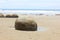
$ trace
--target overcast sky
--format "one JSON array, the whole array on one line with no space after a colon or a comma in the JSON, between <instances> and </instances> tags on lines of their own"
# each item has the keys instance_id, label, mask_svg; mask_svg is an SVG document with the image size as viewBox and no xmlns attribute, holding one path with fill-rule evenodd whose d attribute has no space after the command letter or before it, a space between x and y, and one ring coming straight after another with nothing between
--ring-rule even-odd
<instances>
[{"instance_id":1,"label":"overcast sky","mask_svg":"<svg viewBox=\"0 0 60 40\"><path fill-rule=\"evenodd\" d=\"M0 0L0 9L60 9L60 0Z\"/></svg>"}]
</instances>

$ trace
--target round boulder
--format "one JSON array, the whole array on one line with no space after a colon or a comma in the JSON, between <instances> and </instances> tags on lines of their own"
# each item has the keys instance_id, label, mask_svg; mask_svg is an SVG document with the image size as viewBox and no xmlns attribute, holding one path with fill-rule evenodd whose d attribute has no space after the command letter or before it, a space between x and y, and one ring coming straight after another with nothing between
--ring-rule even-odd
<instances>
[{"instance_id":1,"label":"round boulder","mask_svg":"<svg viewBox=\"0 0 60 40\"><path fill-rule=\"evenodd\" d=\"M11 18L12 15L11 14L7 14L6 16L7 18Z\"/></svg>"},{"instance_id":2,"label":"round boulder","mask_svg":"<svg viewBox=\"0 0 60 40\"><path fill-rule=\"evenodd\" d=\"M4 15L2 14L0 14L0 17L4 17Z\"/></svg>"},{"instance_id":3,"label":"round boulder","mask_svg":"<svg viewBox=\"0 0 60 40\"><path fill-rule=\"evenodd\" d=\"M16 14L7 14L6 17L9 18L18 18L18 15Z\"/></svg>"},{"instance_id":4,"label":"round boulder","mask_svg":"<svg viewBox=\"0 0 60 40\"><path fill-rule=\"evenodd\" d=\"M12 14L13 19L14 18L18 18L18 15L16 14Z\"/></svg>"},{"instance_id":5,"label":"round boulder","mask_svg":"<svg viewBox=\"0 0 60 40\"><path fill-rule=\"evenodd\" d=\"M15 22L15 29L18 30L30 31L36 31L37 29L37 23L36 22L32 20L22 19L17 19Z\"/></svg>"}]
</instances>

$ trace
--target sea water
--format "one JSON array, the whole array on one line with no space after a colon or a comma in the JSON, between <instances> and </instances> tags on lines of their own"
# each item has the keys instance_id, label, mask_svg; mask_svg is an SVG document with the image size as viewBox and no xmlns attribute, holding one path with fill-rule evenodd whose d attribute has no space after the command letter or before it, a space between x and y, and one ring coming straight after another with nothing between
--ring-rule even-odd
<instances>
[{"instance_id":1,"label":"sea water","mask_svg":"<svg viewBox=\"0 0 60 40\"><path fill-rule=\"evenodd\" d=\"M45 10L0 10L0 13L9 14L14 14L12 13L21 14L40 14L51 15L60 14L60 11L53 11L49 10L51 11Z\"/></svg>"}]
</instances>

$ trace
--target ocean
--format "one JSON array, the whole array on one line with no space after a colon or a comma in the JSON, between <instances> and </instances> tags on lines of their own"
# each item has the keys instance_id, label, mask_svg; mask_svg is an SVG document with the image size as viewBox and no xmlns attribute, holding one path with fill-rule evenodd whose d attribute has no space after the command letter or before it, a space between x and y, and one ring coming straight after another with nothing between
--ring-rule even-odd
<instances>
[{"instance_id":1,"label":"ocean","mask_svg":"<svg viewBox=\"0 0 60 40\"><path fill-rule=\"evenodd\" d=\"M56 11L48 10L0 10L0 13L7 14L40 14L51 15L60 14L60 11Z\"/></svg>"}]
</instances>

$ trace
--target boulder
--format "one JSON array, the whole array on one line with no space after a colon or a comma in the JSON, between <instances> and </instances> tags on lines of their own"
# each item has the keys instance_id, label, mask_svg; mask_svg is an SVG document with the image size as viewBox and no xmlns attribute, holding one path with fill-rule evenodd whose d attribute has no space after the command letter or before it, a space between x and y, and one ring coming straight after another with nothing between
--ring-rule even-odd
<instances>
[{"instance_id":1,"label":"boulder","mask_svg":"<svg viewBox=\"0 0 60 40\"><path fill-rule=\"evenodd\" d=\"M0 18L3 17L5 16L2 14L0 14Z\"/></svg>"},{"instance_id":2,"label":"boulder","mask_svg":"<svg viewBox=\"0 0 60 40\"><path fill-rule=\"evenodd\" d=\"M18 18L18 15L16 14L12 14L13 19L14 18Z\"/></svg>"},{"instance_id":3,"label":"boulder","mask_svg":"<svg viewBox=\"0 0 60 40\"><path fill-rule=\"evenodd\" d=\"M9 18L18 18L18 15L16 14L7 14L6 17Z\"/></svg>"},{"instance_id":4,"label":"boulder","mask_svg":"<svg viewBox=\"0 0 60 40\"><path fill-rule=\"evenodd\" d=\"M11 14L7 14L6 16L7 18L11 18L12 15Z\"/></svg>"},{"instance_id":5,"label":"boulder","mask_svg":"<svg viewBox=\"0 0 60 40\"><path fill-rule=\"evenodd\" d=\"M18 30L30 31L36 31L37 29L37 23L36 22L32 20L22 19L17 19L15 22L15 29Z\"/></svg>"}]
</instances>

